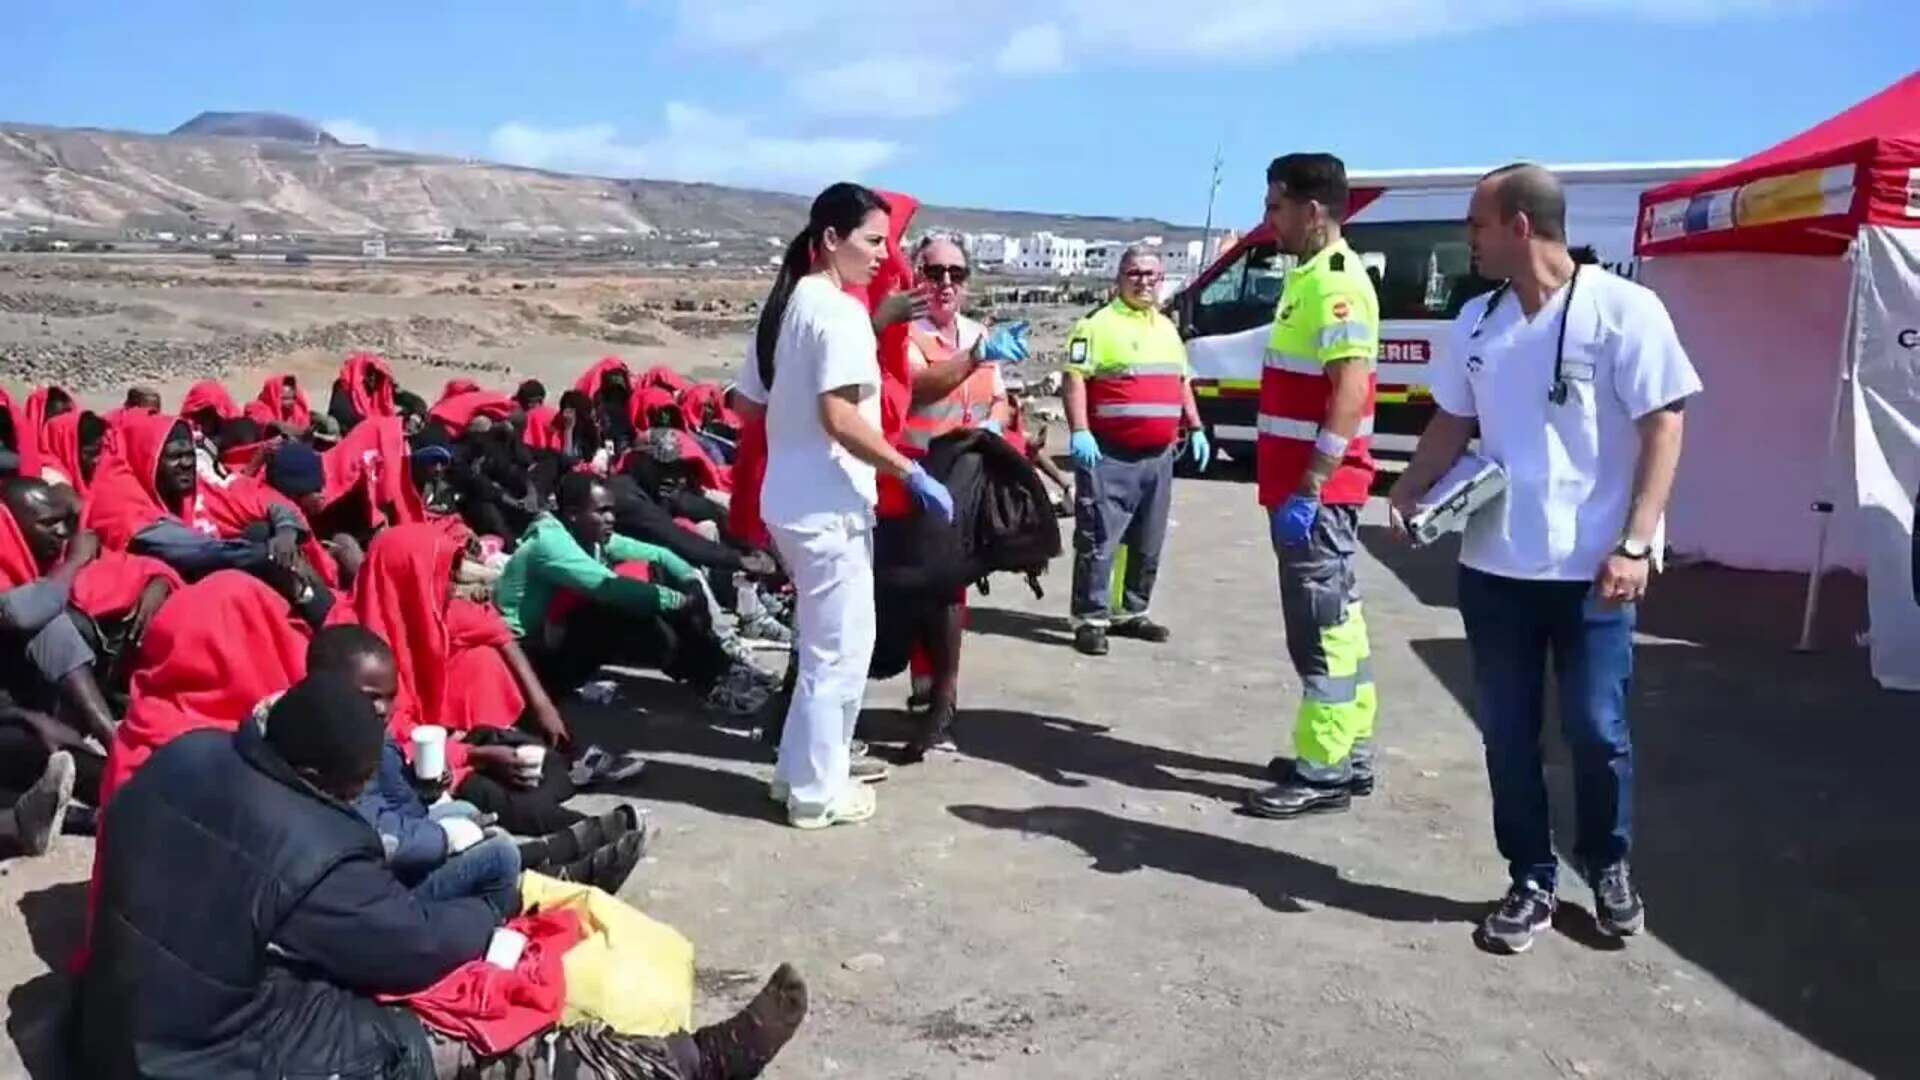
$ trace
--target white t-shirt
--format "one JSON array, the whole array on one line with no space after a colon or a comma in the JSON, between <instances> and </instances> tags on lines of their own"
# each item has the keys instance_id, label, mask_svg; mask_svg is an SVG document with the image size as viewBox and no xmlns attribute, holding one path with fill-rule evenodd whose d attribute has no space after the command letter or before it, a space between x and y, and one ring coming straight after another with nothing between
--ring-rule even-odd
<instances>
[{"instance_id":1,"label":"white t-shirt","mask_svg":"<svg viewBox=\"0 0 1920 1080\"><path fill-rule=\"evenodd\" d=\"M877 429L881 426L877 340L866 308L821 276L809 275L797 283L785 312L774 356L774 377L771 391L763 385L751 341L736 389L766 408L768 463L761 499L762 516L770 525L804 526L811 517L870 513L877 499L876 470L853 457L828 435L819 417L819 396L825 392L847 387L860 387L859 411Z\"/></svg>"},{"instance_id":2,"label":"white t-shirt","mask_svg":"<svg viewBox=\"0 0 1920 1080\"><path fill-rule=\"evenodd\" d=\"M1483 573L1528 580L1592 580L1624 536L1639 451L1638 419L1701 390L1702 384L1679 341L1666 309L1652 291L1592 266L1580 267L1570 311L1564 286L1528 321L1510 289L1482 320L1491 293L1469 302L1452 325L1449 344L1431 364L1431 392L1438 407L1454 415L1479 419L1482 454L1501 463L1509 474L1507 495L1472 518L1463 540L1461 563ZM1549 402L1563 309L1567 316L1562 371L1570 387L1565 405ZM1651 540L1657 553L1664 539L1659 533Z\"/></svg>"}]
</instances>

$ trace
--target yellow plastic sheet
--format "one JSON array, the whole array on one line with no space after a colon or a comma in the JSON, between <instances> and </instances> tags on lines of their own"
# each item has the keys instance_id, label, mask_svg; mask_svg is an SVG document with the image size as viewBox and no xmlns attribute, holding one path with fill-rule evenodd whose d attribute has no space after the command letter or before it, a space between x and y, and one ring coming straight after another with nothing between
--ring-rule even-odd
<instances>
[{"instance_id":1,"label":"yellow plastic sheet","mask_svg":"<svg viewBox=\"0 0 1920 1080\"><path fill-rule=\"evenodd\" d=\"M566 1001L563 1024L599 1020L620 1033L641 1036L664 1036L689 1030L692 1022L694 955L692 944L681 934L604 891L586 884L564 882L530 872L522 875L523 906L528 909L576 911L582 920L583 940L565 955Z\"/></svg>"}]
</instances>

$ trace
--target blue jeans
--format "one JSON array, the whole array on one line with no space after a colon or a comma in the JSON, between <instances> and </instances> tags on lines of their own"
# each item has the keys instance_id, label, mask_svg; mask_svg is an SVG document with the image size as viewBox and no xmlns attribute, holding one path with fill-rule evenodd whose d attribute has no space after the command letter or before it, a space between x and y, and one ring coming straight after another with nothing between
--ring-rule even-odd
<instances>
[{"instance_id":1,"label":"blue jeans","mask_svg":"<svg viewBox=\"0 0 1920 1080\"><path fill-rule=\"evenodd\" d=\"M1515 884L1528 880L1551 892L1558 875L1540 745L1544 715L1546 674L1549 657L1555 673L1562 730L1571 754L1576 806L1575 864L1590 877L1627 857L1631 847L1633 764L1626 702L1632 667L1633 606L1600 604L1588 582L1515 580L1461 568L1458 599L1472 656L1476 694L1475 719L1482 734L1492 796L1496 840Z\"/></svg>"},{"instance_id":2,"label":"blue jeans","mask_svg":"<svg viewBox=\"0 0 1920 1080\"><path fill-rule=\"evenodd\" d=\"M513 910L514 906L507 901L518 892L521 864L519 849L511 836L497 834L448 859L413 887L412 892L423 901L446 901L471 897L486 899L498 910Z\"/></svg>"}]
</instances>

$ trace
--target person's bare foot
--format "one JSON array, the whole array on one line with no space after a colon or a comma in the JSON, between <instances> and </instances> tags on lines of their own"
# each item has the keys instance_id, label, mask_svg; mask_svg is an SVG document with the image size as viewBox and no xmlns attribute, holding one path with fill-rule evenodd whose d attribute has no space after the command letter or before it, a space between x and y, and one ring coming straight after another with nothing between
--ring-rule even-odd
<instances>
[{"instance_id":1,"label":"person's bare foot","mask_svg":"<svg viewBox=\"0 0 1920 1080\"><path fill-rule=\"evenodd\" d=\"M791 964L781 964L749 1005L730 1019L695 1032L693 1038L700 1055L700 1080L748 1080L759 1075L796 1033L808 1010L808 986Z\"/></svg>"}]
</instances>

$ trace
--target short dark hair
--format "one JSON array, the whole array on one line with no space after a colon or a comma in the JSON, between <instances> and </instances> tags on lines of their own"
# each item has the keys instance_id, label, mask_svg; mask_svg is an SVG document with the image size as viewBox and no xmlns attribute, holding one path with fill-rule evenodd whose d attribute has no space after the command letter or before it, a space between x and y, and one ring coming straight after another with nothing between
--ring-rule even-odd
<instances>
[{"instance_id":1,"label":"short dark hair","mask_svg":"<svg viewBox=\"0 0 1920 1080\"><path fill-rule=\"evenodd\" d=\"M515 401L523 404L528 400L536 397L544 400L547 392L543 383L536 379L529 379L522 382L516 390L513 396Z\"/></svg>"},{"instance_id":2,"label":"short dark hair","mask_svg":"<svg viewBox=\"0 0 1920 1080\"><path fill-rule=\"evenodd\" d=\"M1343 161L1332 153L1303 153L1285 154L1274 159L1267 169L1267 183L1280 185L1289 198L1319 202L1338 221L1346 216L1349 198L1349 189L1346 168Z\"/></svg>"},{"instance_id":3,"label":"short dark hair","mask_svg":"<svg viewBox=\"0 0 1920 1080\"><path fill-rule=\"evenodd\" d=\"M601 479L589 473L577 472L570 472L561 477L556 487L556 507L562 513L584 506L591 497L592 491L596 488L605 486Z\"/></svg>"},{"instance_id":4,"label":"short dark hair","mask_svg":"<svg viewBox=\"0 0 1920 1080\"><path fill-rule=\"evenodd\" d=\"M393 652L388 643L372 630L357 624L341 624L324 628L317 633L309 644L306 657L308 675L319 673L351 674L365 658L392 660Z\"/></svg>"},{"instance_id":5,"label":"short dark hair","mask_svg":"<svg viewBox=\"0 0 1920 1080\"><path fill-rule=\"evenodd\" d=\"M51 495L52 489L50 485L38 477L23 475L12 475L0 480L0 501L10 510L14 506L24 502L31 497L47 497Z\"/></svg>"},{"instance_id":6,"label":"short dark hair","mask_svg":"<svg viewBox=\"0 0 1920 1080\"><path fill-rule=\"evenodd\" d=\"M1503 221L1510 221L1521 212L1527 215L1536 236L1546 240L1564 243L1566 239L1566 197L1558 178L1550 170L1538 165L1524 162L1507 165L1487 173L1480 182L1492 184L1492 192Z\"/></svg>"}]
</instances>

